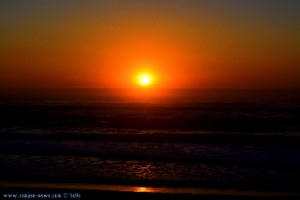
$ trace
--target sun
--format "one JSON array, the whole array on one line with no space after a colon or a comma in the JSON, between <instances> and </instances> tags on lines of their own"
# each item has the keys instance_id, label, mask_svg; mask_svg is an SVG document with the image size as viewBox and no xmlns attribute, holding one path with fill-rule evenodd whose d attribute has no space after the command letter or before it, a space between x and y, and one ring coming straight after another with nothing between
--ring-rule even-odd
<instances>
[{"instance_id":1,"label":"sun","mask_svg":"<svg viewBox=\"0 0 300 200\"><path fill-rule=\"evenodd\" d=\"M152 79L151 75L147 74L143 74L139 76L138 81L140 85L144 86L148 86L152 84Z\"/></svg>"}]
</instances>

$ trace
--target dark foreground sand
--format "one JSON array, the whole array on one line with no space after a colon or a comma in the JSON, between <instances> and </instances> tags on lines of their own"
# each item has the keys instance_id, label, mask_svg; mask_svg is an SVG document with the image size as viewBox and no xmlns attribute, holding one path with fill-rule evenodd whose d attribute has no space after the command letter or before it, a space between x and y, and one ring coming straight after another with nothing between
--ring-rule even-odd
<instances>
[{"instance_id":1,"label":"dark foreground sand","mask_svg":"<svg viewBox=\"0 0 300 200\"><path fill-rule=\"evenodd\" d=\"M172 199L182 199L186 200L191 199L202 199L206 200L215 199L300 199L300 192L296 193L280 192L249 191L223 190L196 188L184 188L152 187L125 186L117 185L86 184L60 184L62 183L57 184L51 183L52 184L40 183L16 183L2 182L0 185L0 198L3 199L145 199L149 200ZM18 196L11 196L16 195Z\"/></svg>"}]
</instances>

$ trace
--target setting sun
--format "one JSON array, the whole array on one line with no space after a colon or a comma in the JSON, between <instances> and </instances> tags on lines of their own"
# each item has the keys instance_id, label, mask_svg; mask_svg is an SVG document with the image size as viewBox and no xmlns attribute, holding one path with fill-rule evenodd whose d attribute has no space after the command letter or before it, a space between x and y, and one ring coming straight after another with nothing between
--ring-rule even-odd
<instances>
[{"instance_id":1,"label":"setting sun","mask_svg":"<svg viewBox=\"0 0 300 200\"><path fill-rule=\"evenodd\" d=\"M143 74L139 76L139 80L138 80L140 85L144 86L148 86L152 83L152 79L150 75L148 74Z\"/></svg>"}]
</instances>

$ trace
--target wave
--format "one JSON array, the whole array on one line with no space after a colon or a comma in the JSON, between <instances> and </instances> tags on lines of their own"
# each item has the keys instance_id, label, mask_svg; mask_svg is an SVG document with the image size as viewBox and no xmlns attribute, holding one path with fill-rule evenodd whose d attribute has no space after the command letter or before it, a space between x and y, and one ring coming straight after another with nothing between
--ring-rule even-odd
<instances>
[{"instance_id":1,"label":"wave","mask_svg":"<svg viewBox=\"0 0 300 200\"><path fill-rule=\"evenodd\" d=\"M71 104L65 105L57 104L29 105L25 104L17 105L0 105L1 114L0 117L1 124L0 128L8 130L8 128L17 127L25 127L50 129L54 127L58 129L81 129L87 127L94 129L107 129L111 128L120 129L130 129L151 130L155 129L166 130L187 130L210 131L260 132L300 132L300 104L269 104L237 102L233 103L217 102L215 103L177 104L169 104L163 105L159 104L129 103L120 103L88 104L78 105Z\"/></svg>"}]
</instances>

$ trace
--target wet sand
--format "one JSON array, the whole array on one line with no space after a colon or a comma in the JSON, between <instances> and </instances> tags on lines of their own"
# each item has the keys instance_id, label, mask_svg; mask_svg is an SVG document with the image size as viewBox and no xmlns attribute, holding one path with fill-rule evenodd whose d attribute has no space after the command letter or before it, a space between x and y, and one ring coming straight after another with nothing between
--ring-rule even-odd
<instances>
[{"instance_id":1,"label":"wet sand","mask_svg":"<svg viewBox=\"0 0 300 200\"><path fill-rule=\"evenodd\" d=\"M41 183L19 182L0 182L1 194L1 198L5 197L4 195L25 195L22 199L29 197L28 195L36 195L29 198L38 199L38 195L45 195L44 198L51 199L89 199L93 198L100 199L117 199L121 198L132 199L206 199L298 199L300 196L300 192L272 192L248 190L232 190L228 189L224 190L187 187L150 187L118 185L94 184L64 183ZM21 199L17 197L12 199Z\"/></svg>"}]
</instances>

